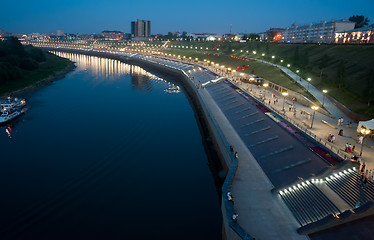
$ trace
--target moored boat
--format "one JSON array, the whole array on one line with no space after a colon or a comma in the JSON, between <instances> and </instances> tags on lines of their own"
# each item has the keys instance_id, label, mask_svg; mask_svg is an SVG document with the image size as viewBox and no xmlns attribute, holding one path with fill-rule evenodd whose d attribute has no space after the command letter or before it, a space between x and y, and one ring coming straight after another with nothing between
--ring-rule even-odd
<instances>
[{"instance_id":1,"label":"moored boat","mask_svg":"<svg viewBox=\"0 0 374 240\"><path fill-rule=\"evenodd\" d=\"M24 99L20 99L16 98L12 99L9 97L8 96L8 101L0 104L1 106L1 112L4 112L8 110L9 109L20 109L26 106L26 100Z\"/></svg>"},{"instance_id":2,"label":"moored boat","mask_svg":"<svg viewBox=\"0 0 374 240\"><path fill-rule=\"evenodd\" d=\"M5 109L1 115L0 116L0 125L5 124L17 118L23 114L24 112L25 114L25 109L19 108L8 108L10 109Z\"/></svg>"}]
</instances>

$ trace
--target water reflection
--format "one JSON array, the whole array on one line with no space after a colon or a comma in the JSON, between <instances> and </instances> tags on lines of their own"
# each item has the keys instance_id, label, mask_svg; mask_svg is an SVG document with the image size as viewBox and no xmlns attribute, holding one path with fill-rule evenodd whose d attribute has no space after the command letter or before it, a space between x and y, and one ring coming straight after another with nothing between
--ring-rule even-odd
<instances>
[{"instance_id":1,"label":"water reflection","mask_svg":"<svg viewBox=\"0 0 374 240\"><path fill-rule=\"evenodd\" d=\"M5 131L10 139L11 137L12 139L11 132L12 130L10 126L9 125L6 129L5 127Z\"/></svg>"},{"instance_id":2,"label":"water reflection","mask_svg":"<svg viewBox=\"0 0 374 240\"><path fill-rule=\"evenodd\" d=\"M154 84L163 84L165 88L164 93L180 93L180 88L172 83L167 81L162 78L158 77L151 73L138 66L130 65L117 60L110 59L73 53L58 52L54 51L49 51L58 56L70 59L72 61L77 63L77 71L88 71L96 81L114 81L120 79L121 76L130 74L132 77L132 86L138 90L145 92L151 92Z\"/></svg>"}]
</instances>

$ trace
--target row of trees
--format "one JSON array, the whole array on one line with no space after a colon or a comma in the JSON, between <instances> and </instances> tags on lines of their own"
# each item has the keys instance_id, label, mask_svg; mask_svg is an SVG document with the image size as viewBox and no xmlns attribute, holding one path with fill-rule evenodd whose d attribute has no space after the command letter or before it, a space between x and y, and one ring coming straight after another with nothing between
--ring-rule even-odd
<instances>
[{"instance_id":1,"label":"row of trees","mask_svg":"<svg viewBox=\"0 0 374 240\"><path fill-rule=\"evenodd\" d=\"M31 71L36 69L39 67L39 63L45 61L46 59L44 52L42 50L35 48L31 46L24 46L20 43L18 39L14 37L10 37L0 42L0 84L9 81L14 81L22 76L24 71Z\"/></svg>"}]
</instances>

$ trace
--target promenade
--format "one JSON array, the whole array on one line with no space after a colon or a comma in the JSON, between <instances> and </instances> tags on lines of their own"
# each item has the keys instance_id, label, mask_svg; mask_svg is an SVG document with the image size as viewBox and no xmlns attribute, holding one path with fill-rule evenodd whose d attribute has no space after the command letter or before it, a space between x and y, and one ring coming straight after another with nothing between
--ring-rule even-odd
<instances>
[{"instance_id":1,"label":"promenade","mask_svg":"<svg viewBox=\"0 0 374 240\"><path fill-rule=\"evenodd\" d=\"M282 125L282 117L306 132L316 140L348 160L352 154L344 153L344 144L349 140L352 145L355 141L355 124L351 128L344 126L337 126L337 118L346 116L339 115L339 109L332 105L329 108L332 114L338 114L336 118L331 118L316 111L311 129L312 118L306 117L314 112L308 107L292 101L269 89L235 80L234 76L227 76L232 82L219 80L221 75L208 70L203 66L193 62L184 62L180 60L145 54L109 52L109 53L148 62L163 68L182 72L198 94L202 103L206 107L226 140L234 149L238 157L238 167L231 185L231 192L234 198L234 209L239 216L237 222L246 232L257 239L307 239L306 235L300 235L296 230L303 226L322 220L332 214L339 214L355 208L357 202L364 203L374 198L372 194L363 194L362 189L355 193L348 193L348 189L335 189L322 180L318 183L297 181L300 179L311 179L313 175L331 165L312 151L317 145L301 136L296 137L289 133L286 126ZM278 190L296 182L301 186L290 190L297 192L291 199L296 203L300 203L304 206L299 209L293 209ZM362 159L367 162L368 169L374 167L370 162L373 150L370 146L371 142L365 138L365 143L370 144L364 146ZM334 181L350 181L357 178L351 164L341 174L346 177ZM327 142L327 134L334 134L337 142L333 143ZM296 115L288 109L292 103L296 108ZM355 181L351 187L355 189L359 188L359 180ZM343 137L337 134L341 128L344 132ZM347 196L337 194L337 192L347 192ZM310 114L300 115L301 110ZM374 193L374 185L370 184L370 188ZM274 104L274 97L280 100ZM283 112L283 103L287 111ZM356 153L360 148L356 144ZM311 205L306 206L305 200ZM224 191L223 197L227 196Z\"/></svg>"},{"instance_id":2,"label":"promenade","mask_svg":"<svg viewBox=\"0 0 374 240\"><path fill-rule=\"evenodd\" d=\"M366 164L366 168L374 170L374 139L365 137L363 146L358 143L358 137L357 128L358 124L353 121L347 116L319 90L312 85L306 80L297 75L286 67L268 62L266 61L253 58L249 58L249 59L262 62L279 68L286 74L296 81L313 95L320 103L324 103L324 107L332 116L332 118L316 111L313 123L313 128L310 128L312 120L312 118L308 118L308 115L300 115L301 110L313 114L311 107L302 105L297 102L292 102L290 98L286 98L285 109L286 107L285 115L299 124L303 126L318 137L326 142L329 134L333 134L336 138L335 143L327 143L332 149L338 149L342 154L341 156L346 155L348 159L354 155L359 155L361 151L361 147L363 153L361 159ZM249 86L252 84L236 81L237 84L255 97L260 98L260 94L265 94L266 101L263 102L267 105L269 100L271 100L270 106L280 113L283 113L282 109L284 97L280 93L269 88L264 88L263 86L257 87ZM344 153L346 143L350 144L355 146L355 151L350 153ZM294 116L293 112L288 111L290 105L294 104L297 111L296 116ZM274 104L272 97L273 93L279 99L278 103ZM339 126L338 121L339 118L343 118L343 124ZM343 129L343 136L339 136L339 130ZM346 126L349 121L352 121L352 125ZM252 88L253 92L250 91Z\"/></svg>"}]
</instances>

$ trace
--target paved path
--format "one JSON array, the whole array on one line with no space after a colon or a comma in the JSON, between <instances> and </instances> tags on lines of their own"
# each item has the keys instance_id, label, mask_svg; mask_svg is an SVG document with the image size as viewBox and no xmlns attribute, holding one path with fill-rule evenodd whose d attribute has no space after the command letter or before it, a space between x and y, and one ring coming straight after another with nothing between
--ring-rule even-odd
<instances>
[{"instance_id":1,"label":"paved path","mask_svg":"<svg viewBox=\"0 0 374 240\"><path fill-rule=\"evenodd\" d=\"M212 98L206 89L202 88L199 93L214 116L221 129L231 146L235 146L235 151L238 152L238 168L233 182L231 191L235 201L234 208L239 215L238 222L248 233L257 239L283 239L287 240L298 239L308 239L307 237L297 234L296 229L300 226L287 207L279 197L280 196L271 192L273 186L249 150L223 113Z\"/></svg>"},{"instance_id":2,"label":"paved path","mask_svg":"<svg viewBox=\"0 0 374 240\"><path fill-rule=\"evenodd\" d=\"M342 117L346 120L350 119L336 107L334 103L333 103L327 98L324 99L324 94L312 85L306 80L302 78L298 75L293 72L288 68L280 65L274 64L270 62L258 59L252 58L247 58L249 59L265 63L276 67L280 69L286 74L296 81L302 86L310 92L310 94L314 96L321 104L324 102L324 106L328 112L332 115L337 118Z\"/></svg>"},{"instance_id":3,"label":"paved path","mask_svg":"<svg viewBox=\"0 0 374 240\"><path fill-rule=\"evenodd\" d=\"M337 125L338 121L337 118L333 119L318 112L315 113L313 124L313 128L310 128L312 121L312 116L309 120L307 115L301 115L299 110L302 110L313 114L313 110L296 102L294 102L297 112L295 117L294 113L289 111L289 105L293 104L291 100L286 98L285 105L285 115L304 127L309 131L328 143L326 147L339 149L342 153L347 155L348 158L352 157L354 154L358 155L360 154L361 146L357 141L357 124L352 124L351 128L346 126L346 120L344 125L340 126ZM280 93L263 87L259 87L255 85L241 82L237 81L236 84L253 96L259 98L261 93L268 100L265 100L266 105L269 105L269 100L271 100L270 106L280 113L282 112L284 98ZM374 169L374 141L371 139L365 139L363 149L362 159L366 164L368 169ZM344 152L346 142L356 146L355 152L349 153ZM336 142L334 143L327 142L327 135L332 134L336 136ZM272 93L279 99L278 103L274 104ZM340 129L343 129L343 136L338 135ZM330 124L328 125L323 123L322 120Z\"/></svg>"}]
</instances>

